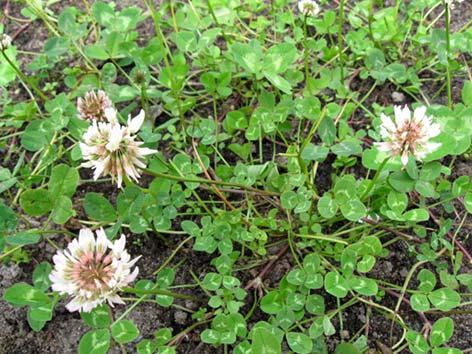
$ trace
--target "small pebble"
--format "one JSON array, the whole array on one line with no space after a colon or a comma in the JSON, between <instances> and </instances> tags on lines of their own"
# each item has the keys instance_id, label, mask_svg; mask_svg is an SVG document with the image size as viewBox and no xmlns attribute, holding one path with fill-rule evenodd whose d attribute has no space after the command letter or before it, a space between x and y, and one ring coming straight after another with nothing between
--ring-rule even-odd
<instances>
[{"instance_id":1,"label":"small pebble","mask_svg":"<svg viewBox=\"0 0 472 354\"><path fill-rule=\"evenodd\" d=\"M400 274L404 279L408 274L408 270L404 268L402 268L399 273L400 273Z\"/></svg>"},{"instance_id":2,"label":"small pebble","mask_svg":"<svg viewBox=\"0 0 472 354\"><path fill-rule=\"evenodd\" d=\"M191 300L185 300L185 306L188 310L189 309L193 310L198 308L198 304Z\"/></svg>"},{"instance_id":3,"label":"small pebble","mask_svg":"<svg viewBox=\"0 0 472 354\"><path fill-rule=\"evenodd\" d=\"M390 273L393 271L393 266L391 262L387 261L385 263L385 267L387 272Z\"/></svg>"},{"instance_id":4,"label":"small pebble","mask_svg":"<svg viewBox=\"0 0 472 354\"><path fill-rule=\"evenodd\" d=\"M182 325L186 324L187 318L187 313L183 311L176 311L174 314L174 318L175 322Z\"/></svg>"},{"instance_id":5,"label":"small pebble","mask_svg":"<svg viewBox=\"0 0 472 354\"><path fill-rule=\"evenodd\" d=\"M405 99L405 95L399 92L395 91L391 95L394 102L399 103L403 102Z\"/></svg>"}]
</instances>

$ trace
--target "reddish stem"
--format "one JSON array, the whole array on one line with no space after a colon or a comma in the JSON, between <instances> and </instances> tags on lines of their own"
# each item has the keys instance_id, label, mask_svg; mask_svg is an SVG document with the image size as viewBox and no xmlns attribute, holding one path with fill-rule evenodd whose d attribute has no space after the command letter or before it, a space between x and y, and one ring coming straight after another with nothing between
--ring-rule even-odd
<instances>
[{"instance_id":1,"label":"reddish stem","mask_svg":"<svg viewBox=\"0 0 472 354\"><path fill-rule=\"evenodd\" d=\"M451 240L449 241L453 241L455 245L459 248L466 258L468 258L470 264L471 263L472 265L472 257L465 247L462 244L462 243L449 232L445 235ZM429 214L435 223L439 226L441 226L439 221L438 219L431 210L429 210Z\"/></svg>"},{"instance_id":2,"label":"reddish stem","mask_svg":"<svg viewBox=\"0 0 472 354\"><path fill-rule=\"evenodd\" d=\"M259 288L261 284L262 280L265 276L266 274L271 268L276 261L285 254L289 247L289 245L287 244L279 250L279 251L264 267L257 276L246 285L245 289L248 290L252 288Z\"/></svg>"},{"instance_id":3,"label":"reddish stem","mask_svg":"<svg viewBox=\"0 0 472 354\"><path fill-rule=\"evenodd\" d=\"M407 304L411 307L411 304L408 298L406 297L407 295L402 296L396 292L390 289L381 287L387 293L395 297L400 298L401 298L403 302ZM418 312L419 315L426 327L424 335L426 339L427 338L429 330L432 328L431 324L423 312Z\"/></svg>"}]
</instances>

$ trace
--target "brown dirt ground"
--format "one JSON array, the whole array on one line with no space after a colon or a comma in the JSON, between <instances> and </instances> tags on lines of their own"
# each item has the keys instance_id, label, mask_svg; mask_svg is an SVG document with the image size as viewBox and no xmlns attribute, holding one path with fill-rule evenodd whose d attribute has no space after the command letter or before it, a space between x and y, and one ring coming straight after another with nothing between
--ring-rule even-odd
<instances>
[{"instance_id":1,"label":"brown dirt ground","mask_svg":"<svg viewBox=\"0 0 472 354\"><path fill-rule=\"evenodd\" d=\"M27 323L25 309L16 309L0 300L0 326L2 333L0 340L0 354L40 354L44 353L59 354L76 353L80 338L87 330L79 315L70 313L61 305L57 306L53 320L49 322L41 332L32 332ZM166 309L151 303L143 303L130 314L130 319L134 320L140 329L141 335L138 339L151 338L157 329L170 326L176 334L194 322L188 314L173 307ZM140 279L153 279L152 273L166 259L181 240L179 237L162 235L166 239L166 243L154 234L132 240L131 254L143 254L140 264ZM30 264L0 264L0 297L6 288L19 281L30 282L34 265L42 261L51 259L54 251L46 242L38 246L26 248L32 260ZM398 242L387 258L380 260L372 272L372 276L378 278L401 284L414 261L404 244ZM5 21L9 33L18 33L14 42L22 49L30 51L40 51L47 36L47 32L38 21L23 28L13 21ZM211 257L199 254L195 257L190 244L172 261L172 265L182 261L175 284L184 284L193 282L187 269L191 269L198 275L202 276L212 268L209 264ZM472 338L469 333L472 326L472 316L467 314L452 316L456 326L454 336L450 344L462 349L472 348ZM370 317L369 336L371 340L371 347L375 346L375 340L385 344L389 343L390 320L372 310ZM366 308L362 306L353 306L342 314L347 338L357 332L366 321ZM216 353L221 351L200 344L199 333L204 328L197 328L187 336L179 347L179 353ZM287 254L275 264L266 282L268 286L274 286L293 264L291 259ZM472 18L472 6L466 2L458 4L453 12L453 27L458 28ZM403 305L400 309L400 314L411 327L420 329L423 324L419 316ZM375 96L375 101L384 104L390 104L393 87L386 84ZM20 5L15 1L0 0L0 9L8 7L10 14L19 17ZM472 166L470 161L457 161L456 168L458 175L472 175ZM321 169L321 189L329 187L331 166L326 164L326 169ZM65 0L54 6L54 10L70 5L82 7L82 2L73 0ZM152 23L146 21L139 25L139 32L145 37L147 33L152 33ZM141 0L123 0L117 5L122 8L131 5L143 6ZM340 340L339 333L329 339L328 345L331 351ZM454 87L454 96L459 98L463 80L456 80ZM176 302L192 310L198 309L198 304L191 301ZM386 295L383 302L391 308L395 306L396 299ZM426 94L432 97L438 88L433 85L426 87ZM264 314L256 313L253 318L254 321L265 319ZM463 245L472 252L472 238ZM398 339L399 331L395 326L392 340ZM123 309L118 306L113 313L118 317ZM13 97L21 97L21 91L10 92ZM134 351L134 344L129 344L126 349L130 353ZM436 103L444 103L444 95L439 95ZM466 237L472 229L468 228L459 236ZM196 296L201 295L198 291L183 290ZM65 244L65 240L61 240L61 236L56 236L56 242ZM120 353L119 348L112 348L111 353ZM26 57L21 62L26 65L30 60ZM248 297L248 304L253 302L251 293ZM430 321L436 320L433 316L427 316ZM85 189L78 192L78 196L85 193ZM240 275L248 281L249 275ZM472 217L467 223L472 225ZM333 323L337 324L337 317Z\"/></svg>"}]
</instances>

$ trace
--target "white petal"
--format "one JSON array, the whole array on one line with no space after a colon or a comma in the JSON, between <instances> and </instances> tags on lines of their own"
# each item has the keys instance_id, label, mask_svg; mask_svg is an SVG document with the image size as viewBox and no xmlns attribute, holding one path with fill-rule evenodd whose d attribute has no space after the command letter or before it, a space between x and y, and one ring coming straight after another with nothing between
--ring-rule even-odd
<instances>
[{"instance_id":1,"label":"white petal","mask_svg":"<svg viewBox=\"0 0 472 354\"><path fill-rule=\"evenodd\" d=\"M78 241L79 247L83 252L90 252L94 250L95 248L95 240L93 232L89 229L88 228L84 228L80 230L79 235Z\"/></svg>"},{"instance_id":2,"label":"white petal","mask_svg":"<svg viewBox=\"0 0 472 354\"><path fill-rule=\"evenodd\" d=\"M127 283L129 283L133 282L136 278L139 272L139 270L137 266L131 274L130 274L126 280Z\"/></svg>"},{"instance_id":3,"label":"white petal","mask_svg":"<svg viewBox=\"0 0 472 354\"><path fill-rule=\"evenodd\" d=\"M396 123L397 127L402 127L402 126L410 121L410 116L411 116L409 108L405 104L405 106L402 110L401 106L394 106L395 118Z\"/></svg>"},{"instance_id":4,"label":"white petal","mask_svg":"<svg viewBox=\"0 0 472 354\"><path fill-rule=\"evenodd\" d=\"M124 234L122 234L120 238L114 242L112 247L113 253L115 256L119 257L124 250L126 242L126 238Z\"/></svg>"},{"instance_id":5,"label":"white petal","mask_svg":"<svg viewBox=\"0 0 472 354\"><path fill-rule=\"evenodd\" d=\"M108 143L106 145L106 149L112 152L116 151L120 146L121 142L123 138L123 134L121 126L118 124L113 124L110 128L109 139Z\"/></svg>"},{"instance_id":6,"label":"white petal","mask_svg":"<svg viewBox=\"0 0 472 354\"><path fill-rule=\"evenodd\" d=\"M60 249L53 257L53 263L56 265L64 265L67 261L67 260L62 251Z\"/></svg>"},{"instance_id":7,"label":"white petal","mask_svg":"<svg viewBox=\"0 0 472 354\"><path fill-rule=\"evenodd\" d=\"M91 160L93 161L89 161L81 163L80 167L90 168L95 166L95 161Z\"/></svg>"},{"instance_id":8,"label":"white petal","mask_svg":"<svg viewBox=\"0 0 472 354\"><path fill-rule=\"evenodd\" d=\"M94 180L98 180L98 179L101 175L103 172L106 166L107 160L103 160L105 161L95 161L94 165L95 169L93 177Z\"/></svg>"},{"instance_id":9,"label":"white petal","mask_svg":"<svg viewBox=\"0 0 472 354\"><path fill-rule=\"evenodd\" d=\"M417 122L421 122L425 117L426 112L427 108L424 106L423 106L416 108L414 111L414 121Z\"/></svg>"},{"instance_id":10,"label":"white petal","mask_svg":"<svg viewBox=\"0 0 472 354\"><path fill-rule=\"evenodd\" d=\"M122 172L123 171L119 170L117 172L117 184L118 188L121 188L122 184L123 177L122 176Z\"/></svg>"},{"instance_id":11,"label":"white petal","mask_svg":"<svg viewBox=\"0 0 472 354\"><path fill-rule=\"evenodd\" d=\"M106 107L104 111L105 116L108 121L108 122L113 124L118 123L117 115L117 111L114 108L110 107Z\"/></svg>"},{"instance_id":12,"label":"white petal","mask_svg":"<svg viewBox=\"0 0 472 354\"><path fill-rule=\"evenodd\" d=\"M102 301L98 300L90 300L88 301L84 301L82 308L82 311L85 312L89 312L99 305Z\"/></svg>"},{"instance_id":13,"label":"white petal","mask_svg":"<svg viewBox=\"0 0 472 354\"><path fill-rule=\"evenodd\" d=\"M93 155L97 155L97 147L93 145L91 146L87 144L83 143L80 143L80 148L82 156L86 159L90 159L93 158Z\"/></svg>"},{"instance_id":14,"label":"white petal","mask_svg":"<svg viewBox=\"0 0 472 354\"><path fill-rule=\"evenodd\" d=\"M376 142L375 145L379 151L384 152L390 152L392 149L392 147L390 143L386 142Z\"/></svg>"},{"instance_id":15,"label":"white petal","mask_svg":"<svg viewBox=\"0 0 472 354\"><path fill-rule=\"evenodd\" d=\"M96 251L103 254L106 250L108 247L108 246L110 243L103 228L99 228L101 229L96 230L97 239L96 244Z\"/></svg>"},{"instance_id":16,"label":"white petal","mask_svg":"<svg viewBox=\"0 0 472 354\"><path fill-rule=\"evenodd\" d=\"M416 151L414 155L417 160L421 161L429 154L424 150L420 151Z\"/></svg>"},{"instance_id":17,"label":"white petal","mask_svg":"<svg viewBox=\"0 0 472 354\"><path fill-rule=\"evenodd\" d=\"M82 302L78 297L74 297L66 306L66 307L69 311L70 312L75 312L80 310L82 306Z\"/></svg>"},{"instance_id":18,"label":"white petal","mask_svg":"<svg viewBox=\"0 0 472 354\"><path fill-rule=\"evenodd\" d=\"M137 154L141 156L144 156L157 153L158 151L153 149L145 148L138 148L138 150Z\"/></svg>"},{"instance_id":19,"label":"white petal","mask_svg":"<svg viewBox=\"0 0 472 354\"><path fill-rule=\"evenodd\" d=\"M405 167L408 163L409 157L408 158L408 153L407 151L405 152L401 155L401 162Z\"/></svg>"},{"instance_id":20,"label":"white petal","mask_svg":"<svg viewBox=\"0 0 472 354\"><path fill-rule=\"evenodd\" d=\"M99 135L99 127L96 122L97 121L93 121L92 123L84 134L83 136L83 140L86 142L89 142Z\"/></svg>"},{"instance_id":21,"label":"white petal","mask_svg":"<svg viewBox=\"0 0 472 354\"><path fill-rule=\"evenodd\" d=\"M431 153L437 150L441 145L441 143L432 142L428 142L425 146L424 148L425 152L430 153Z\"/></svg>"},{"instance_id":22,"label":"white petal","mask_svg":"<svg viewBox=\"0 0 472 354\"><path fill-rule=\"evenodd\" d=\"M57 278L53 277L49 279L53 282L51 286L51 287L53 291L56 291L62 294L73 294L76 290L76 286L73 284L65 280L61 280Z\"/></svg>"},{"instance_id":23,"label":"white petal","mask_svg":"<svg viewBox=\"0 0 472 354\"><path fill-rule=\"evenodd\" d=\"M388 131L386 132L393 132L397 129L391 118L382 113L380 117L381 118L382 126L383 127Z\"/></svg>"},{"instance_id":24,"label":"white petal","mask_svg":"<svg viewBox=\"0 0 472 354\"><path fill-rule=\"evenodd\" d=\"M127 260L126 262L128 267L132 268L131 267L143 256L139 255L141 256L136 257L132 260L131 261Z\"/></svg>"},{"instance_id":25,"label":"white petal","mask_svg":"<svg viewBox=\"0 0 472 354\"><path fill-rule=\"evenodd\" d=\"M145 114L144 110L141 110L137 116L134 118L132 120L130 115L128 118L128 126L129 130L131 133L135 133L138 132L141 127L143 123L145 118Z\"/></svg>"},{"instance_id":26,"label":"white petal","mask_svg":"<svg viewBox=\"0 0 472 354\"><path fill-rule=\"evenodd\" d=\"M90 148L89 147L87 144L80 142L79 146L82 154L82 156L89 155Z\"/></svg>"},{"instance_id":27,"label":"white petal","mask_svg":"<svg viewBox=\"0 0 472 354\"><path fill-rule=\"evenodd\" d=\"M68 247L67 247L72 257L79 258L82 251L80 248L77 238L73 240L71 241L73 242L69 243ZM71 257L68 258L67 252L64 252L64 258L65 256L67 260L68 259Z\"/></svg>"},{"instance_id":28,"label":"white petal","mask_svg":"<svg viewBox=\"0 0 472 354\"><path fill-rule=\"evenodd\" d=\"M112 308L114 303L119 304L125 304L125 303L121 298L121 297L115 294L114 295L108 296L108 301L111 307L112 305Z\"/></svg>"},{"instance_id":29,"label":"white petal","mask_svg":"<svg viewBox=\"0 0 472 354\"><path fill-rule=\"evenodd\" d=\"M429 127L428 134L430 138L432 138L438 136L441 132L441 128L439 124L433 124Z\"/></svg>"}]
</instances>

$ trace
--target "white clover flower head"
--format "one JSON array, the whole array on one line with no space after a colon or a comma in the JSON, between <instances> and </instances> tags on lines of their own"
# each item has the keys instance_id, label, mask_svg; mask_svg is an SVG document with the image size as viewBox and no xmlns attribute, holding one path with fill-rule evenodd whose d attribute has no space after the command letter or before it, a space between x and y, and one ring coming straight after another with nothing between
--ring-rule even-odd
<instances>
[{"instance_id":1,"label":"white clover flower head","mask_svg":"<svg viewBox=\"0 0 472 354\"><path fill-rule=\"evenodd\" d=\"M118 122L116 111L112 108L107 108L104 113L108 122L98 122L94 119L91 125L83 136L83 142L80 143L80 147L83 158L87 161L80 166L94 169L94 180L97 180L100 176L110 175L114 181L116 181L119 188L121 187L124 175L138 183L139 181L141 170L146 167L146 156L157 152L156 150L140 147L144 143L136 140L136 134L144 123L145 114L143 110L134 118L129 117L127 126L121 126Z\"/></svg>"},{"instance_id":2,"label":"white clover flower head","mask_svg":"<svg viewBox=\"0 0 472 354\"><path fill-rule=\"evenodd\" d=\"M403 165L407 165L410 154L420 161L429 154L437 149L442 144L429 141L440 134L440 128L439 124L433 123L432 117L426 115L426 107L423 106L415 109L413 115L408 107L394 106L395 119L394 121L388 116L381 114L381 122L380 133L384 141L375 144L380 151L387 152L393 157L400 156Z\"/></svg>"},{"instance_id":3,"label":"white clover flower head","mask_svg":"<svg viewBox=\"0 0 472 354\"><path fill-rule=\"evenodd\" d=\"M103 229L96 230L96 239L93 230L85 228L80 230L79 236L71 242L65 250L59 250L53 258L54 268L50 275L52 283L52 290L58 292L62 295L68 295L73 298L65 307L71 312L79 311L88 312L106 301L111 306L124 303L118 294L122 289L135 280L138 274L138 267L132 268L141 256L132 259L125 249L126 240L124 235L114 242L109 241Z\"/></svg>"},{"instance_id":4,"label":"white clover flower head","mask_svg":"<svg viewBox=\"0 0 472 354\"><path fill-rule=\"evenodd\" d=\"M2 51L6 50L10 46L12 42L12 38L9 35L5 34L1 34L0 37L0 50Z\"/></svg>"},{"instance_id":5,"label":"white clover flower head","mask_svg":"<svg viewBox=\"0 0 472 354\"><path fill-rule=\"evenodd\" d=\"M93 91L88 91L82 99L82 97L78 98L77 103L77 107L79 114L79 119L91 120L105 121L107 118L105 113L107 109L112 109L112 103L110 99L107 95L103 90L98 90L97 92Z\"/></svg>"},{"instance_id":6,"label":"white clover flower head","mask_svg":"<svg viewBox=\"0 0 472 354\"><path fill-rule=\"evenodd\" d=\"M305 15L311 16L315 16L320 12L320 8L318 4L315 0L299 0L298 2L298 6L299 12Z\"/></svg>"}]
</instances>

